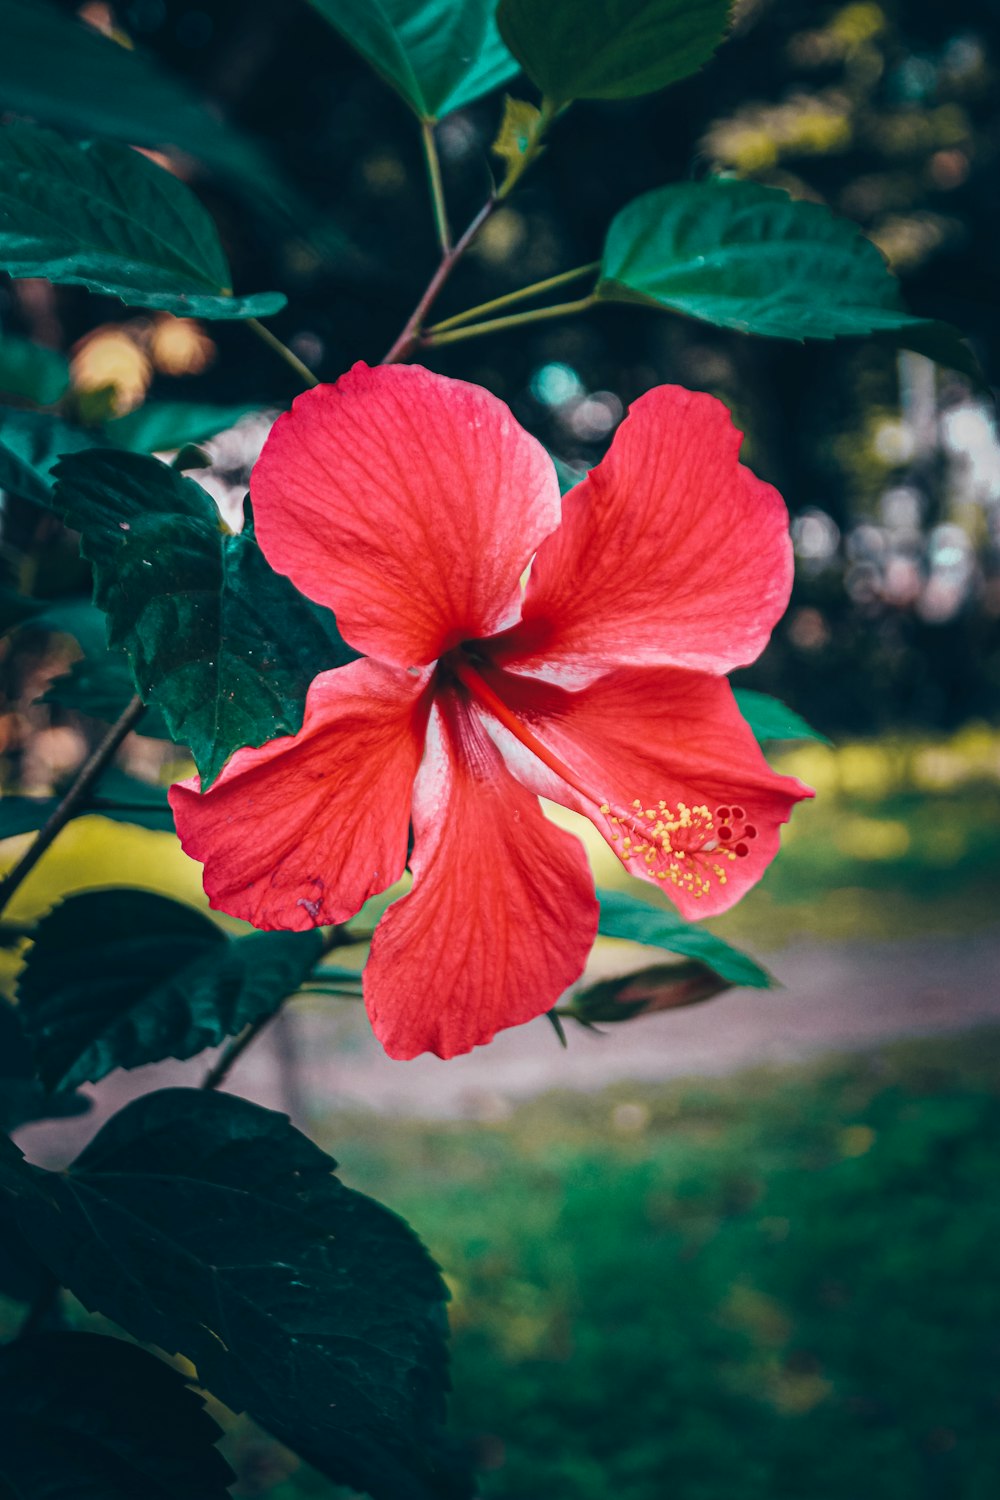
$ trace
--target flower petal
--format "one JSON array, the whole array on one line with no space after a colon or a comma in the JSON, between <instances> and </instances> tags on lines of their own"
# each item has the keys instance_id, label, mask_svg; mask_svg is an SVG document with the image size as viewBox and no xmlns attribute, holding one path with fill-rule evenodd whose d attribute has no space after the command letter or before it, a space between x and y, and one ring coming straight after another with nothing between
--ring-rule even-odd
<instances>
[{"instance_id":1,"label":"flower petal","mask_svg":"<svg viewBox=\"0 0 1000 1500\"><path fill-rule=\"evenodd\" d=\"M250 479L257 534L268 560L311 598L334 609L343 637L362 652L401 666L429 663L465 639L490 635L519 618L521 574L543 538L559 523L560 497L554 466L542 446L520 427L505 404L481 388L415 367L369 368L360 363L338 381L303 394L275 424Z\"/></svg>"},{"instance_id":2,"label":"flower petal","mask_svg":"<svg viewBox=\"0 0 1000 1500\"><path fill-rule=\"evenodd\" d=\"M729 908L759 879L778 851L781 827L796 802L814 794L793 778L777 775L767 764L724 679L672 668L627 668L612 672L575 693L545 682L496 672L489 681L508 707L571 772L575 785L555 775L498 723L489 727L514 774L535 792L589 816L631 873L661 887L686 917L707 917ZM673 859L662 848L664 834L675 852Z\"/></svg>"},{"instance_id":3,"label":"flower petal","mask_svg":"<svg viewBox=\"0 0 1000 1500\"><path fill-rule=\"evenodd\" d=\"M454 695L444 691L437 698L414 798L413 891L390 907L375 932L364 980L366 1002L376 1034L391 1057L408 1059L428 1050L445 1059L490 1041L498 1030L525 1022L547 1011L583 970L596 933L598 909L586 856L580 841L548 822L535 799L508 774L495 747Z\"/></svg>"},{"instance_id":4,"label":"flower petal","mask_svg":"<svg viewBox=\"0 0 1000 1500\"><path fill-rule=\"evenodd\" d=\"M367 899L399 880L405 867L412 788L421 755L429 705L427 680L363 659L316 677L308 692L303 728L297 736L278 738L261 748L237 750L212 788L201 795L197 778L172 786L169 794L178 833L186 853L204 864L204 887L211 906L263 929L303 930L349 919Z\"/></svg>"},{"instance_id":5,"label":"flower petal","mask_svg":"<svg viewBox=\"0 0 1000 1500\"><path fill-rule=\"evenodd\" d=\"M661 385L634 402L605 459L563 499L563 524L540 547L529 577L522 618L492 655L506 666L570 683L586 682L610 667L627 664L676 665L721 674L757 658L786 606L793 578L787 511L779 494L737 462L742 436L733 426L727 408L712 396Z\"/></svg>"}]
</instances>

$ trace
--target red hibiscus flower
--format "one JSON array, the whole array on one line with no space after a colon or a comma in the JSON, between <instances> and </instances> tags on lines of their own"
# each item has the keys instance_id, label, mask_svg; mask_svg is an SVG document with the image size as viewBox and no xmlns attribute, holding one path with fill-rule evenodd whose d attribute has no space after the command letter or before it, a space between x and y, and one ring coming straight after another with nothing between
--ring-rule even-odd
<instances>
[{"instance_id":1,"label":"red hibiscus flower","mask_svg":"<svg viewBox=\"0 0 1000 1500\"><path fill-rule=\"evenodd\" d=\"M171 788L171 802L185 850L205 865L204 885L212 906L267 930L343 922L403 875L411 826L413 891L390 906L376 929L363 982L375 1032L391 1056L456 1055L548 1010L582 971L595 936L598 910L584 847L542 815L539 794L589 816L631 873L665 891L687 917L718 913L755 884L778 849L780 825L808 790L769 769L721 674L756 659L788 600L792 571L787 515L781 497L737 462L741 438L720 401L675 387L655 388L633 405L603 462L562 501L552 461L500 401L480 388L413 367L356 368L337 382L301 396L275 424L251 479L257 534L268 561L310 597L335 610L342 635L365 656L312 682L300 734L236 752L211 790L199 795L196 779Z\"/></svg>"}]
</instances>

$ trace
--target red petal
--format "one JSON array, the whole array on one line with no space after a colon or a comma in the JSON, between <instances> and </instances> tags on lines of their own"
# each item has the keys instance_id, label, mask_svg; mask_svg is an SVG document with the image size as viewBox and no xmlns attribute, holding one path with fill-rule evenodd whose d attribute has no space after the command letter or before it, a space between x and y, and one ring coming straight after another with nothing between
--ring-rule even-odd
<instances>
[{"instance_id":1,"label":"red petal","mask_svg":"<svg viewBox=\"0 0 1000 1500\"><path fill-rule=\"evenodd\" d=\"M542 447L518 425L506 405L483 389L415 367L368 368L360 363L335 383L304 393L275 424L250 479L257 534L270 563L313 599L334 609L344 638L364 653L401 666L429 663L461 641L491 634L519 618L519 579L539 543L559 523L560 501L554 466Z\"/></svg>"},{"instance_id":2,"label":"red petal","mask_svg":"<svg viewBox=\"0 0 1000 1500\"><path fill-rule=\"evenodd\" d=\"M727 408L713 397L663 385L634 402L605 459L563 501L563 525L542 544L532 567L520 623L509 632L496 659L516 669L582 683L613 666L628 664L671 664L721 674L757 658L786 607L793 577L787 512L779 494L737 462L742 436L733 426Z\"/></svg>"},{"instance_id":3,"label":"red petal","mask_svg":"<svg viewBox=\"0 0 1000 1500\"><path fill-rule=\"evenodd\" d=\"M560 779L499 726L491 729L513 771L532 790L588 815L632 874L661 887L687 917L705 917L729 908L760 878L779 849L780 830L796 802L813 794L793 778L777 775L768 766L724 679L670 668L628 668L612 672L576 692L511 674L494 674L490 680L506 704L571 771L577 787ZM685 848L684 858L671 862L648 839L654 825L682 815L681 804L694 811L691 828L673 833L673 846ZM630 851L643 842L648 846L637 854ZM706 807L712 824L698 811Z\"/></svg>"},{"instance_id":4,"label":"red petal","mask_svg":"<svg viewBox=\"0 0 1000 1500\"><path fill-rule=\"evenodd\" d=\"M412 787L421 756L429 699L425 680L363 659L316 677L308 692L303 729L294 737L280 737L261 748L237 750L211 789L199 795L197 778L173 786L169 793L178 833L186 853L204 864L204 887L212 907L266 929L302 930L347 920L371 897L399 879L405 866Z\"/></svg>"},{"instance_id":5,"label":"red petal","mask_svg":"<svg viewBox=\"0 0 1000 1500\"><path fill-rule=\"evenodd\" d=\"M428 1050L445 1059L490 1041L498 1030L529 1021L551 1008L583 969L596 933L598 909L586 856L578 840L549 823L536 802L505 770L501 757L478 724L449 693L438 697L414 799L413 892L390 907L376 930L364 979L366 1001L375 1032L391 1057L408 1059Z\"/></svg>"}]
</instances>

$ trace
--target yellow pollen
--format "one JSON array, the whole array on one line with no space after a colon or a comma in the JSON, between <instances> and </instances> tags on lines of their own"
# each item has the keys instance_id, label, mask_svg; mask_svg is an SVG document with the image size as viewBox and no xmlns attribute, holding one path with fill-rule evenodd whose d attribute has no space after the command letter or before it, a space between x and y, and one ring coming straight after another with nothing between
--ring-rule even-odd
<instances>
[{"instance_id":1,"label":"yellow pollen","mask_svg":"<svg viewBox=\"0 0 1000 1500\"><path fill-rule=\"evenodd\" d=\"M635 798L629 809L607 802L600 804L599 812L613 826L608 835L614 842L621 838L622 848L616 851L622 863L635 869L635 861L641 860L650 878L667 881L699 900L711 892L713 884L727 885L727 865L750 853L750 843L758 834L743 807L725 806L712 810L705 804L690 805L680 800L674 807L662 799L650 806Z\"/></svg>"}]
</instances>

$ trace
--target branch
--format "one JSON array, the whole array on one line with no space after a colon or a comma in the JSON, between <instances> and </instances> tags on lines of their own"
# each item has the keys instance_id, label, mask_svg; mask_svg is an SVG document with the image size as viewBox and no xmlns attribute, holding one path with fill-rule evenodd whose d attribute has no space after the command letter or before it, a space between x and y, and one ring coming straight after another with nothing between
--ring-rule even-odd
<instances>
[{"instance_id":1,"label":"branch","mask_svg":"<svg viewBox=\"0 0 1000 1500\"><path fill-rule=\"evenodd\" d=\"M417 346L423 321L454 269L481 229L498 205L498 199L492 195L481 208L462 235L452 248L444 253L437 269L399 336L383 359L381 364L391 364L405 361Z\"/></svg>"},{"instance_id":2,"label":"branch","mask_svg":"<svg viewBox=\"0 0 1000 1500\"><path fill-rule=\"evenodd\" d=\"M146 709L141 697L135 696L78 772L76 777L23 856L0 882L0 915L4 911L14 894L65 825L86 803L92 788L127 736L141 719Z\"/></svg>"}]
</instances>

